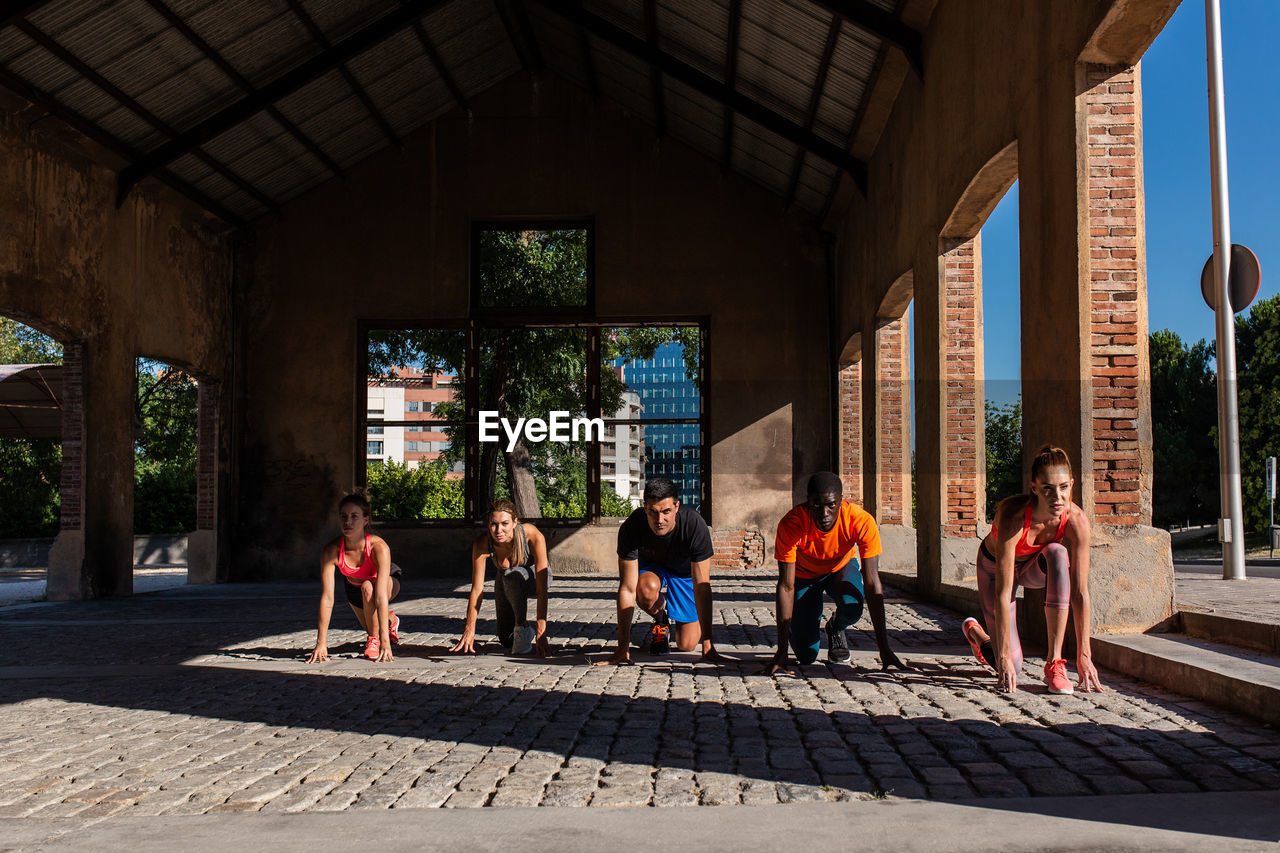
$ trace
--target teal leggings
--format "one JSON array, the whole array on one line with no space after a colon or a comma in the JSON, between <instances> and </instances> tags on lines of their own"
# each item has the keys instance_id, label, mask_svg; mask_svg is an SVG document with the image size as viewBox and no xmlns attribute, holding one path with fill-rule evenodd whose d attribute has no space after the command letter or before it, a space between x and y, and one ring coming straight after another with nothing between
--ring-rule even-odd
<instances>
[{"instance_id":1,"label":"teal leggings","mask_svg":"<svg viewBox=\"0 0 1280 853\"><path fill-rule=\"evenodd\" d=\"M856 623L862 615L865 600L859 560L853 557L840 571L816 578L796 578L790 638L790 644L797 661L802 665L812 663L817 659L821 645L823 597L824 592L837 604L833 619L836 627L842 630Z\"/></svg>"}]
</instances>

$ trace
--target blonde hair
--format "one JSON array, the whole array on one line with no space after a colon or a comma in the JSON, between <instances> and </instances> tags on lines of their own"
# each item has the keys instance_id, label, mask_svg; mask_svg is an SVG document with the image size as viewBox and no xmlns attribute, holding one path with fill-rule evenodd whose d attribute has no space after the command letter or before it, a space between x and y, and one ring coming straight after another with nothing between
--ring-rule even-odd
<instances>
[{"instance_id":1,"label":"blonde hair","mask_svg":"<svg viewBox=\"0 0 1280 853\"><path fill-rule=\"evenodd\" d=\"M504 498L496 500L491 504L486 517L490 518L495 512L505 512L510 515L516 527L520 527L521 523L514 504L512 501ZM524 565L527 557L524 538L522 530L518 530L513 533L512 548L513 546L512 566Z\"/></svg>"}]
</instances>

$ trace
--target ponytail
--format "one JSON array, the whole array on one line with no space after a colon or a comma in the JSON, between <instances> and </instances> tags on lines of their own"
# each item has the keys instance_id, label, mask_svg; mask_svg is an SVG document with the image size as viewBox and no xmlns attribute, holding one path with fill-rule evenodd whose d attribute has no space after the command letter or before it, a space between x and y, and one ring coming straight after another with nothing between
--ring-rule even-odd
<instances>
[{"instance_id":1,"label":"ponytail","mask_svg":"<svg viewBox=\"0 0 1280 853\"><path fill-rule=\"evenodd\" d=\"M1031 477L1033 481L1039 478L1044 471L1051 467L1065 467L1069 475L1073 472L1067 453L1062 448L1049 444L1044 444L1032 461L1031 470Z\"/></svg>"}]
</instances>

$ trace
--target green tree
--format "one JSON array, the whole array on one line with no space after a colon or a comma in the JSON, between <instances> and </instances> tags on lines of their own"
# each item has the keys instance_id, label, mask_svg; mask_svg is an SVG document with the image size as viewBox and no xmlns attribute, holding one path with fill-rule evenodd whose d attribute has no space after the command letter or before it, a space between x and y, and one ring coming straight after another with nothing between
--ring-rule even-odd
<instances>
[{"instance_id":1,"label":"green tree","mask_svg":"<svg viewBox=\"0 0 1280 853\"><path fill-rule=\"evenodd\" d=\"M137 394L135 402L135 471L134 526L136 532L145 534L184 533L196 528L198 417L198 385L187 373L159 362L139 359L137 363Z\"/></svg>"},{"instance_id":2,"label":"green tree","mask_svg":"<svg viewBox=\"0 0 1280 853\"><path fill-rule=\"evenodd\" d=\"M464 509L463 485L461 480L447 478L448 464L443 458L413 468L393 460L370 468L367 477L374 518L409 519L454 519L463 517Z\"/></svg>"},{"instance_id":3,"label":"green tree","mask_svg":"<svg viewBox=\"0 0 1280 853\"><path fill-rule=\"evenodd\" d=\"M59 519L59 492L61 468L61 444L58 438L0 437L0 538L19 538L56 535ZM62 360L61 345L55 340L8 317L0 317L0 364L60 364Z\"/></svg>"},{"instance_id":4,"label":"green tree","mask_svg":"<svg viewBox=\"0 0 1280 853\"><path fill-rule=\"evenodd\" d=\"M1153 439L1153 524L1160 527L1207 522L1218 516L1218 472L1216 379L1213 371L1214 347L1202 339L1189 347L1171 330L1159 330L1149 335Z\"/></svg>"},{"instance_id":5,"label":"green tree","mask_svg":"<svg viewBox=\"0 0 1280 853\"><path fill-rule=\"evenodd\" d=\"M1016 402L998 405L989 400L985 401L986 475L986 512L988 521L992 520L999 501L1005 498L1025 491L1022 481L1022 409L1020 399Z\"/></svg>"},{"instance_id":6,"label":"green tree","mask_svg":"<svg viewBox=\"0 0 1280 853\"><path fill-rule=\"evenodd\" d=\"M1252 530L1265 530L1269 520L1270 501L1265 496L1263 477L1265 457L1280 456L1280 294L1254 304L1248 314L1236 316L1238 390L1239 394L1241 468L1245 526Z\"/></svg>"},{"instance_id":7,"label":"green tree","mask_svg":"<svg viewBox=\"0 0 1280 853\"><path fill-rule=\"evenodd\" d=\"M62 347L56 340L34 329L9 318L0 316L0 364L62 364Z\"/></svg>"}]
</instances>

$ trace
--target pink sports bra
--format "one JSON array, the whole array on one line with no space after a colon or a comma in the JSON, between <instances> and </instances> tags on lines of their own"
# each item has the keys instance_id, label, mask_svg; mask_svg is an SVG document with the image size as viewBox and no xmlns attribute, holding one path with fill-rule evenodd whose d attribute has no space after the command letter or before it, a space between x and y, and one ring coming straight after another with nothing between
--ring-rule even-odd
<instances>
[{"instance_id":1,"label":"pink sports bra","mask_svg":"<svg viewBox=\"0 0 1280 853\"><path fill-rule=\"evenodd\" d=\"M1060 542L1064 536L1068 513L1064 510L1055 536L1051 543L1031 545L1026 542L1027 534L1030 529L1032 518L1032 506L1028 505L1025 510L1023 527L1015 546L1015 560L1025 557L1037 555L1049 544Z\"/></svg>"},{"instance_id":2,"label":"pink sports bra","mask_svg":"<svg viewBox=\"0 0 1280 853\"><path fill-rule=\"evenodd\" d=\"M351 567L346 561L345 556L346 550L344 541L339 538L339 559L337 565L342 575L355 580L369 580L377 577L377 563L373 556L370 544L370 534L365 535L364 561L357 567Z\"/></svg>"}]
</instances>

